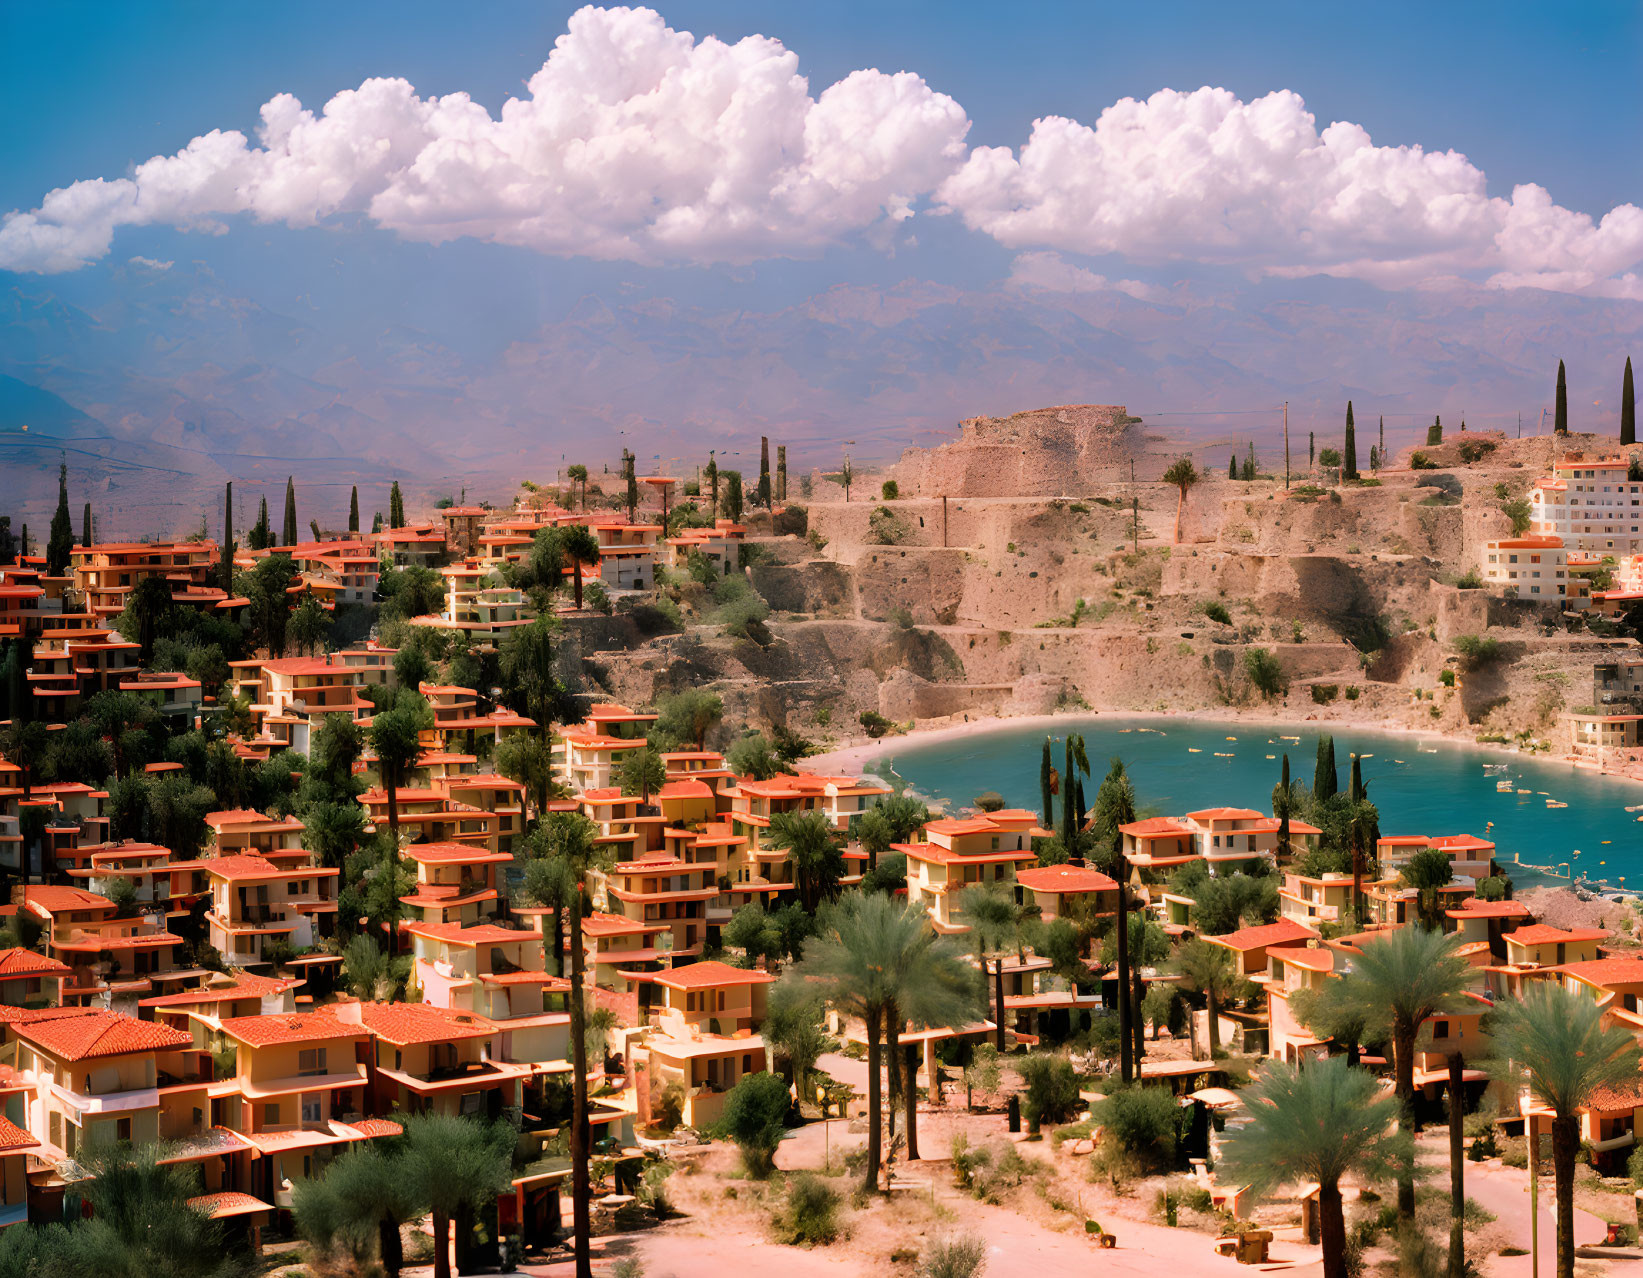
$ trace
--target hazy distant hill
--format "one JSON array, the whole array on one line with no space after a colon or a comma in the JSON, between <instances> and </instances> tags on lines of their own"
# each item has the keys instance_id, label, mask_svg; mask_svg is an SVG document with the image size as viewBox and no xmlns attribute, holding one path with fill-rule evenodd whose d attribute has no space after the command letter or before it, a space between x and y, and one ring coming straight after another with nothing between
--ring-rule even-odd
<instances>
[{"instance_id":1,"label":"hazy distant hill","mask_svg":"<svg viewBox=\"0 0 1643 1278\"><path fill-rule=\"evenodd\" d=\"M193 526L230 477L249 501L298 475L304 519L335 520L358 482L366 511L386 500L373 489L398 476L423 493L469 491L502 498L524 474L547 478L562 458L603 462L628 444L644 458L698 456L713 447L751 471L759 433L788 444L794 468L835 461L845 440L859 459L890 461L910 442L930 443L962 419L1057 403L1124 402L1152 428L1217 449L1252 438L1263 451L1276 446L1280 403L1290 400L1292 437L1337 435L1346 397L1357 399L1360 426L1387 412L1389 443L1403 444L1435 413L1511 429L1521 407L1532 431L1558 359L1578 350L1582 367L1613 367L1612 387L1571 384L1577 424L1612 429L1622 360L1643 332L1643 307L1521 292L1387 295L1354 283L1203 299L1185 288L1140 299L1118 291L960 290L912 280L888 290L842 285L775 312L700 309L665 300L585 296L553 321L489 353L399 324L350 342L231 293L208 271L178 269L109 289L106 302L70 306L38 280L0 294L0 437L6 444L5 508L39 518L53 498L57 447L127 506L148 501ZM19 445L13 432L23 420L62 441Z\"/></svg>"}]
</instances>

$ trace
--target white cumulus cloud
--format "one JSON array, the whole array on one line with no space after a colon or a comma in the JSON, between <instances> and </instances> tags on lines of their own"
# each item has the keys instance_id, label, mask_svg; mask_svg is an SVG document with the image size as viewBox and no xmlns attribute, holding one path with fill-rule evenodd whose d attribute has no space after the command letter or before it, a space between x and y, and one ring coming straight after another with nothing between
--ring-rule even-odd
<instances>
[{"instance_id":1,"label":"white cumulus cloud","mask_svg":"<svg viewBox=\"0 0 1643 1278\"><path fill-rule=\"evenodd\" d=\"M575 14L523 97L506 102L498 119L463 93L423 99L404 79L375 79L336 95L316 114L285 93L264 104L255 143L239 131L213 131L117 180L85 180L50 193L36 211L11 213L0 225L0 268L46 272L72 270L105 255L119 226L155 224L219 233L231 214L307 227L339 214L359 214L409 237L433 242L466 235L548 252L647 262L734 262L811 251L851 235L898 223L963 162L969 122L961 106L913 74L858 70L813 98L795 55L773 39L753 35L732 44L671 29L650 9L585 7Z\"/></svg>"},{"instance_id":2,"label":"white cumulus cloud","mask_svg":"<svg viewBox=\"0 0 1643 1278\"><path fill-rule=\"evenodd\" d=\"M430 243L466 236L546 253L648 263L742 263L812 252L851 239L882 247L920 210L945 213L1023 253L1011 282L1041 288L1112 288L1144 297L1148 288L1028 253L1116 255L1138 262L1199 262L1276 276L1327 274L1364 278L1386 288L1443 287L1456 281L1643 298L1643 209L1623 204L1599 219L1558 205L1536 184L1491 197L1483 173L1460 153L1375 145L1363 127L1340 121L1321 129L1298 95L1282 90L1246 103L1224 89L1170 90L1109 106L1092 126L1059 116L1035 120L1024 146L967 148L964 108L911 72L856 71L813 96L793 51L760 34L731 43L672 29L651 9L583 7L522 94L493 114L463 93L424 98L404 79L376 78L335 95L316 113L285 93L264 104L255 137L217 129L118 178L81 180L0 221L0 270L69 271L106 256L120 226L157 224L221 234L235 215L301 227L354 218Z\"/></svg>"},{"instance_id":3,"label":"white cumulus cloud","mask_svg":"<svg viewBox=\"0 0 1643 1278\"><path fill-rule=\"evenodd\" d=\"M1140 261L1192 260L1280 275L1328 274L1360 277L1393 288L1419 285L1435 276L1478 276L1498 285L1643 297L1636 269L1643 256L1643 210L1624 204L1599 221L1555 204L1541 186L1517 186L1509 199L1488 195L1484 173L1458 153L1375 145L1361 126L1338 121L1321 130L1299 96L1283 90L1246 103L1224 89L1205 88L1190 93L1164 90L1143 101L1125 99L1104 110L1093 127L1061 116L1038 119L1020 153L1002 147L978 147L937 193L944 207L1009 247L1121 255Z\"/></svg>"}]
</instances>

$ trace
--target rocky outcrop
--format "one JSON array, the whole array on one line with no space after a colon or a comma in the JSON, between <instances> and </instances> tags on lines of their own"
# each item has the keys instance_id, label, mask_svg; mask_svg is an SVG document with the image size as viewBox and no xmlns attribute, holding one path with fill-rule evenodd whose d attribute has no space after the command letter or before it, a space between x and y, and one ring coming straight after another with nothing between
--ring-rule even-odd
<instances>
[{"instance_id":1,"label":"rocky outcrop","mask_svg":"<svg viewBox=\"0 0 1643 1278\"><path fill-rule=\"evenodd\" d=\"M1072 496L1094 484L1118 480L1131 461L1147 454L1147 438L1123 405L1069 405L1026 411L1002 418L974 418L962 421L960 438L932 449L908 449L892 473L909 496Z\"/></svg>"}]
</instances>

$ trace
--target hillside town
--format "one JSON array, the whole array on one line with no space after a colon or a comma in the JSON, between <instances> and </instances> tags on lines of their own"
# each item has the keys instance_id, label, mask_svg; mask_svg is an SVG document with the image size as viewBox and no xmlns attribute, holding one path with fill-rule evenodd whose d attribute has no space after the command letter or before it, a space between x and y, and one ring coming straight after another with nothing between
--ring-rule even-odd
<instances>
[{"instance_id":1,"label":"hillside town","mask_svg":"<svg viewBox=\"0 0 1643 1278\"><path fill-rule=\"evenodd\" d=\"M0 519L0 863L9 889L0 950L1 1273L86 1272L80 1246L117 1246L131 1211L164 1217L200 1273L697 1272L748 1256L775 1265L793 1247L846 1250L862 1265L965 1263L944 1215L1007 1216L1026 1256L1130 1251L1197 1272L1316 1266L1333 1278L1427 1255L1493 1274L1537 1245L1559 1270L1638 1262L1643 956L1633 898L1529 894L1487 829L1418 826L1372 801L1346 720L1307 758L1272 755L1270 783L1183 813L1147 809L1123 760L1087 757L1078 672L1043 664L1004 683L970 676L958 647L970 588L943 618L928 616L942 551L988 548L988 498L965 490L999 425L867 477L850 465L789 478L784 447L751 484L710 457L675 476L575 464L497 504L441 500L413 514L397 484L368 525L354 492L345 528L300 527L294 483L277 532L265 499L242 541L230 485L218 537L102 542L90 502L75 530L67 463L45 539ZM1104 573L1163 563L1119 646L1189 616L1234 631L1236 560L1281 524L1297 557L1369 528L1373 505L1402 490L1439 520L1465 512L1464 573L1409 548L1389 552L1378 590L1439 599L1430 633L1243 636L1203 663L1231 708L1322 713L1405 700L1478 730L1492 709L1465 700L1514 645L1586 667L1594 704L1552 711L1501 744L1558 753L1606 773L1634 766L1642 718L1640 468L1633 440L1462 438L1358 468L1350 406L1343 445L1285 472L1209 478L1180 456L1143 486L1109 473L1135 433L1125 410L1048 409L1006 445L1019 462L1018 521L1106 511L1129 526ZM1069 717L1045 736L1034 805L987 791L942 808L890 776L828 763L843 743L1025 708L1028 693ZM801 708L776 690L771 657L797 644L843 573L898 659L868 702L814 670ZM1019 606L1022 637L1102 635L1104 619L1035 620L1078 584L1071 559ZM1071 428L1089 492L1068 495L1027 464ZM1530 444L1556 453L1539 477L1488 468ZM1246 538L1243 507L1259 500L1283 511ZM1208 603L1179 599L1204 571L1224 584Z\"/></svg>"}]
</instances>

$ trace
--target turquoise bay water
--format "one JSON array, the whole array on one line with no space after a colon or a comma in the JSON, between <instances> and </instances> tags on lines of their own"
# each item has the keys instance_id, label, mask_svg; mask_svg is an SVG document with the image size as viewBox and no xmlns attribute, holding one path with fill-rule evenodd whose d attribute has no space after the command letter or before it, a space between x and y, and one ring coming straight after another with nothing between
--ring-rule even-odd
<instances>
[{"instance_id":1,"label":"turquoise bay water","mask_svg":"<svg viewBox=\"0 0 1643 1278\"><path fill-rule=\"evenodd\" d=\"M1643 805L1643 786L1544 760L1456 745L1440 739L1350 730L1333 732L1341 787L1347 784L1350 752L1361 753L1363 776L1385 835L1473 833L1497 842L1497 859L1522 887L1550 880L1509 863L1551 868L1643 892L1643 811L1626 812L1627 805ZM1319 732L1315 725L1270 726L1206 720L1074 715L1053 724L1056 767L1063 766L1061 743L1068 731L1082 732L1094 776L1085 786L1087 803L1114 754L1124 759L1141 804L1158 814L1175 815L1212 806L1251 807L1267 812L1283 753L1289 753L1292 778L1311 783ZM872 769L890 769L920 793L957 809L988 789L1000 792L1011 806L1039 808L1039 766L1044 727L994 730L970 736L899 747L892 741ZM1498 792L1499 780L1511 780L1513 793ZM1566 808L1547 807L1547 797L1569 804Z\"/></svg>"}]
</instances>

